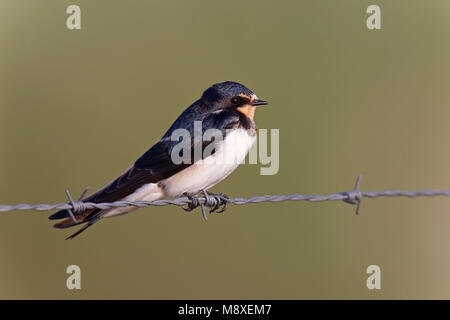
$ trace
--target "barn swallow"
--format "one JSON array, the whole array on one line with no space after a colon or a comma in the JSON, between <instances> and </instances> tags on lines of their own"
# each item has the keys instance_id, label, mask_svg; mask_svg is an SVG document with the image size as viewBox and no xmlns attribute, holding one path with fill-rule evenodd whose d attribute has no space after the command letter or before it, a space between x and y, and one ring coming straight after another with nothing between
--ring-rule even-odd
<instances>
[{"instance_id":1,"label":"barn swallow","mask_svg":"<svg viewBox=\"0 0 450 320\"><path fill-rule=\"evenodd\" d=\"M215 84L203 92L201 98L188 107L176 120L162 138L146 152L129 168L120 176L112 182L93 194L81 200L83 202L101 203L119 201L151 201L165 199L173 199L183 195L192 196L204 192L221 181L234 171L245 158L256 138L256 125L254 119L256 107L266 105L266 101L260 99L249 89L240 83L228 81ZM184 129L191 135L195 135L196 125L200 120L202 133L209 129L218 129L222 134L224 139L213 139L206 141L191 138L191 151L199 147L203 150L208 147L214 151L208 155L203 155L195 161L174 162L172 156L172 152L179 141L172 139L172 134L178 129ZM82 228L66 239L72 239L102 218L120 215L136 210L135 206L105 209L90 209L75 213L75 221L68 210L62 210L50 215L49 220L62 219L59 223L55 224L55 228L66 228L81 224L85 224ZM232 161L213 161L225 158Z\"/></svg>"}]
</instances>

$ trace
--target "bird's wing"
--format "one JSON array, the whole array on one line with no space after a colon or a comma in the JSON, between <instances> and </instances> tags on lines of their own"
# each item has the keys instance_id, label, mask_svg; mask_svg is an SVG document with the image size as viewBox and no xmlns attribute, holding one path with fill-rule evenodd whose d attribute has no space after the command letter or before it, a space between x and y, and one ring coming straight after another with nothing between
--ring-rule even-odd
<instances>
[{"instance_id":1,"label":"bird's wing","mask_svg":"<svg viewBox=\"0 0 450 320\"><path fill-rule=\"evenodd\" d=\"M131 194L137 189L142 186L149 183L155 183L176 173L190 165L188 164L175 164L171 159L168 149L171 141L164 139L157 143L142 156L128 170L115 180L102 189L82 201L99 203L102 202L110 202L120 200Z\"/></svg>"},{"instance_id":2,"label":"bird's wing","mask_svg":"<svg viewBox=\"0 0 450 320\"><path fill-rule=\"evenodd\" d=\"M125 172L115 180L100 190L84 199L83 202L92 202L97 203L118 201L133 193L142 186L149 183L156 183L171 176L193 164L191 163L174 163L171 158L171 150L180 141L172 141L170 137L166 134L163 138L145 153ZM215 128L221 130L225 135L227 129L233 128L239 125L239 115L225 111L224 112L210 115L203 119L202 124L202 133L209 128ZM205 147L217 141L197 141L191 137L191 159L194 159L194 149L198 148L197 143L201 143L202 153ZM51 219L59 219L68 217L69 213L64 209L48 217ZM193 125L185 126L186 130L193 132Z\"/></svg>"},{"instance_id":3,"label":"bird's wing","mask_svg":"<svg viewBox=\"0 0 450 320\"><path fill-rule=\"evenodd\" d=\"M133 193L140 187L149 183L155 183L181 170L190 165L186 164L176 164L172 161L168 152L168 148L171 141L168 139L162 139L151 148L132 166L116 179L98 191L82 200L84 202L91 202L95 203L112 202L120 200ZM50 220L65 218L69 216L68 210L61 210L50 216ZM84 215L93 213L99 210L89 210L86 212L80 212L76 215Z\"/></svg>"}]
</instances>

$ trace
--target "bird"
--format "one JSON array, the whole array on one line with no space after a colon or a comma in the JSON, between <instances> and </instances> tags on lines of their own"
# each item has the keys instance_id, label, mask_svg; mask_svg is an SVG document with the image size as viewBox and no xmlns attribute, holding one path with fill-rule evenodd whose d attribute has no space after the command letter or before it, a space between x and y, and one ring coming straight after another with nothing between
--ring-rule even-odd
<instances>
[{"instance_id":1,"label":"bird","mask_svg":"<svg viewBox=\"0 0 450 320\"><path fill-rule=\"evenodd\" d=\"M212 85L203 92L200 98L183 111L159 141L134 162L123 174L93 194L80 200L82 202L101 203L119 201L147 201L175 199L184 195L192 199L202 192L206 195L207 190L226 178L242 163L256 139L255 109L269 103L260 99L247 87L237 82L227 81ZM133 206L99 209L88 209L73 213L69 210L61 210L49 216L50 220L61 220L53 226L62 229L84 224L84 226L65 240L72 239L103 218L126 214L137 209ZM173 138L180 132L195 138L184 141L182 146L179 138ZM210 139L204 139L204 134L211 131L222 134L221 140L217 135ZM193 200L185 210L190 211L199 205ZM227 195L220 194L222 200L226 207ZM200 150L200 157L195 157L196 150ZM196 138L196 134L200 134L201 139ZM209 149L209 153L203 152Z\"/></svg>"}]
</instances>

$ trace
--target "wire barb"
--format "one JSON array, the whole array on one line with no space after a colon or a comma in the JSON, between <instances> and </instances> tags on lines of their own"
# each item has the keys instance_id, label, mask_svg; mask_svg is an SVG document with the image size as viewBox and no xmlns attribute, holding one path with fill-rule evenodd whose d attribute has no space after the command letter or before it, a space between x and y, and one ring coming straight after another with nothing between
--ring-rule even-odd
<instances>
[{"instance_id":1,"label":"wire barb","mask_svg":"<svg viewBox=\"0 0 450 320\"><path fill-rule=\"evenodd\" d=\"M68 189L66 188L65 187L65 192L69 200L69 202L72 206L72 208L67 210L70 216L74 223L78 223L77 219L76 219L72 210L76 211L75 210L76 206L74 201Z\"/></svg>"},{"instance_id":2,"label":"wire barb","mask_svg":"<svg viewBox=\"0 0 450 320\"><path fill-rule=\"evenodd\" d=\"M362 177L361 173L357 178L354 189L343 193L349 198L342 200L345 202L351 204L356 205L356 209L355 211L356 215L359 215L360 207L363 196L363 195L359 190L360 184Z\"/></svg>"},{"instance_id":3,"label":"wire barb","mask_svg":"<svg viewBox=\"0 0 450 320\"><path fill-rule=\"evenodd\" d=\"M207 221L207 217L205 209L205 204L209 202L209 197L207 193L204 189L202 189L202 193L203 193L205 199L205 203L200 202L201 209L202 211L203 218L206 222Z\"/></svg>"},{"instance_id":4,"label":"wire barb","mask_svg":"<svg viewBox=\"0 0 450 320\"><path fill-rule=\"evenodd\" d=\"M90 188L89 186L84 189L84 190L76 202L73 199L68 189L66 188L65 187L65 192L69 200L69 202L72 207L68 209L67 210L71 219L72 219L74 223L78 223L78 221L75 216L75 214L83 211L87 209L86 208L84 204L85 203L81 201L86 194Z\"/></svg>"}]
</instances>

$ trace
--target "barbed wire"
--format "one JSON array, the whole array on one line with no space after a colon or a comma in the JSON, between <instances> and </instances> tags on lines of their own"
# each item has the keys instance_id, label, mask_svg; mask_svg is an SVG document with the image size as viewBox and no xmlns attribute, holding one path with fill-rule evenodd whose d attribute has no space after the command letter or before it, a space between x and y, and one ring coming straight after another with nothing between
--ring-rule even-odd
<instances>
[{"instance_id":1,"label":"barbed wire","mask_svg":"<svg viewBox=\"0 0 450 320\"><path fill-rule=\"evenodd\" d=\"M28 210L44 211L59 210L67 209L72 219L76 221L75 215L88 209L105 209L126 207L131 206L139 208L149 206L165 206L170 205L183 206L188 205L200 206L206 221L205 207L217 209L219 206L228 204L243 205L253 203L269 202L298 201L320 202L327 201L342 201L356 205L356 214L359 214L362 198L399 197L415 198L422 197L430 197L441 196L450 197L450 189L445 189L439 190L435 189L414 191L415 190L396 190L374 191L360 191L359 189L362 175L358 175L355 186L352 190L325 195L304 195L300 194L255 196L248 198L225 198L221 195L209 194L204 191L204 197L189 198L184 196L173 200L137 201L118 201L106 203L102 203L84 202L81 200L87 192L88 188L84 190L78 201L74 201L69 191L65 190L70 203L40 204L30 204L22 203L14 205L0 205L0 212L4 212Z\"/></svg>"}]
</instances>

